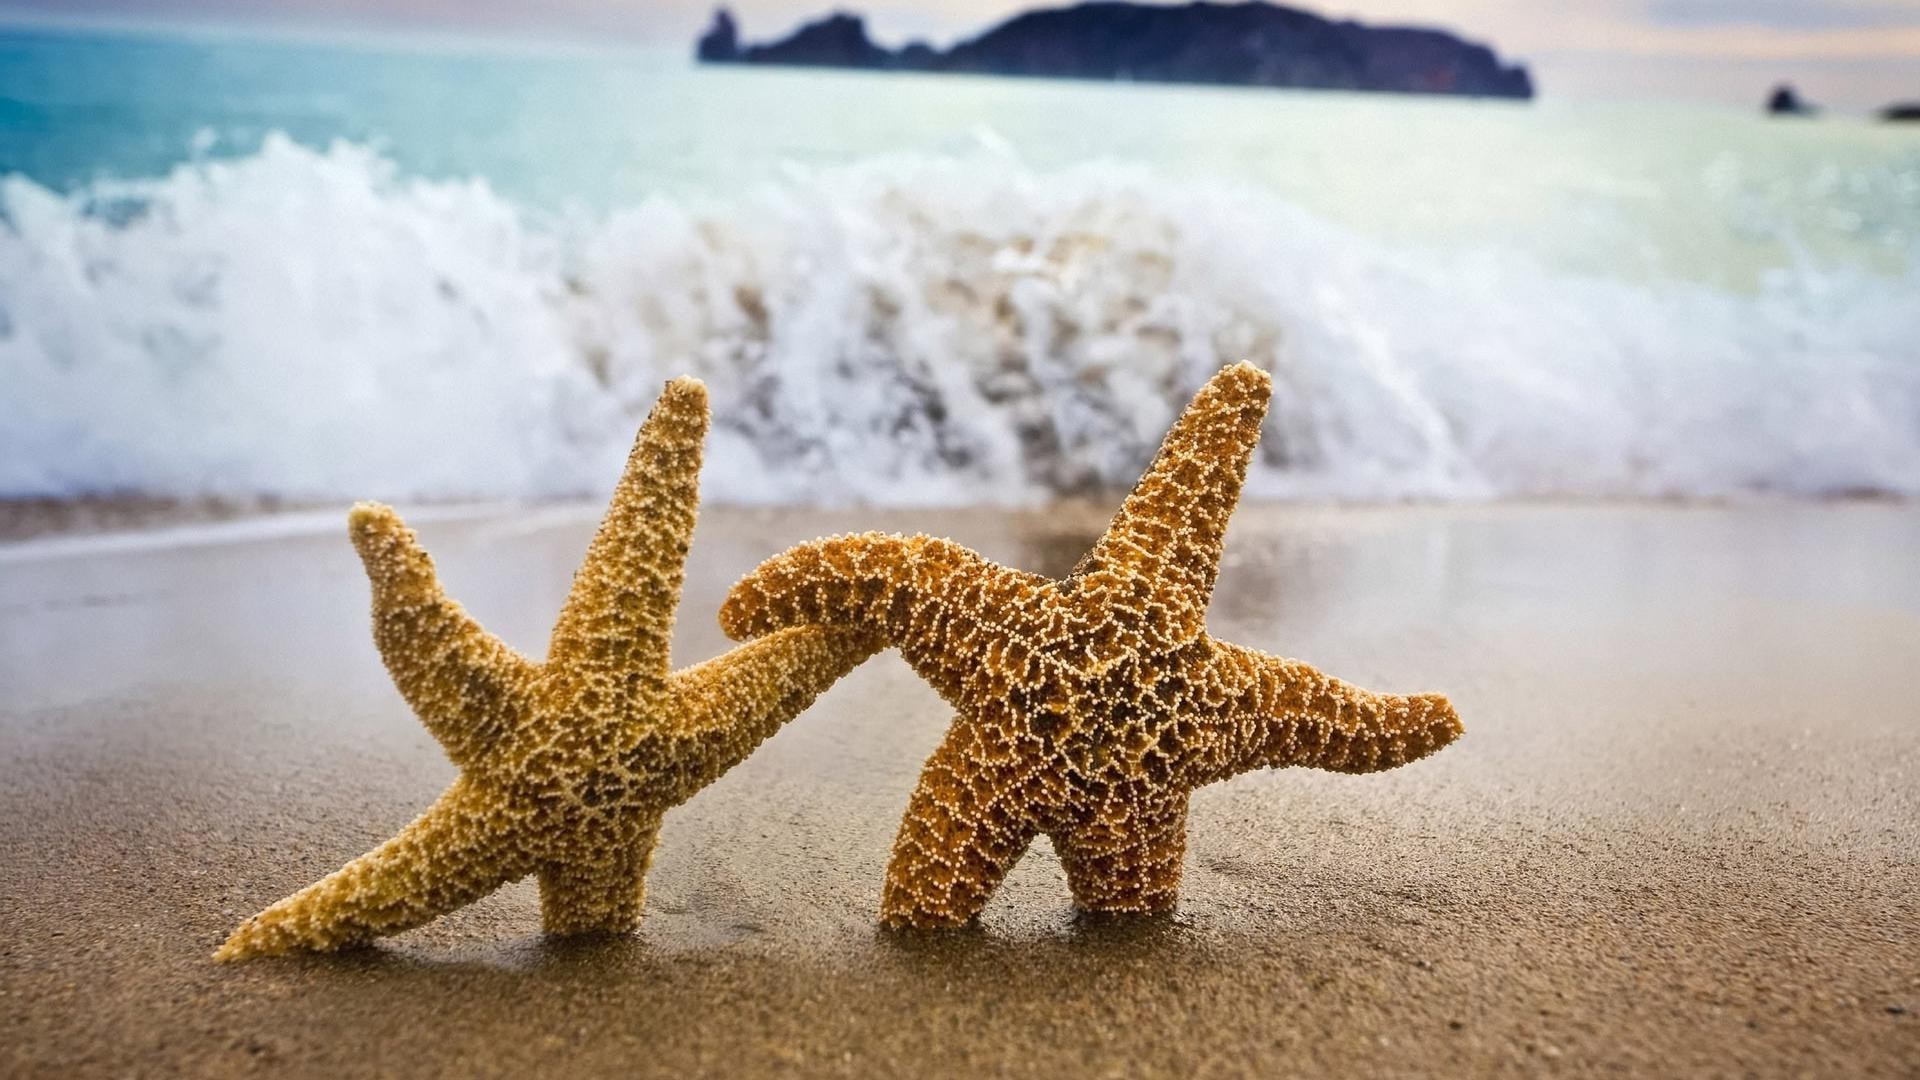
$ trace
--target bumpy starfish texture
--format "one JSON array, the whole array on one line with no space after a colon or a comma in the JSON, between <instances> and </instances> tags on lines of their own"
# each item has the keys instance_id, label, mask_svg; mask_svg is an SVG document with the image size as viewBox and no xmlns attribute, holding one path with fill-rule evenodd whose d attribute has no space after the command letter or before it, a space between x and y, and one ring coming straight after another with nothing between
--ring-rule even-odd
<instances>
[{"instance_id":1,"label":"bumpy starfish texture","mask_svg":"<svg viewBox=\"0 0 1920 1080\"><path fill-rule=\"evenodd\" d=\"M537 874L545 929L554 934L628 931L642 916L644 881L663 814L720 776L881 645L865 632L798 626L687 669L669 671L671 630L697 510L698 479L709 411L704 387L693 379L671 382L640 431L625 471L551 636L546 662L536 664L487 633L440 589L431 560L393 510L361 503L350 514L350 534L372 582L374 638L400 692L462 772L432 807L395 837L331 875L244 922L214 955L222 961L304 949L330 950L417 926L523 877Z\"/></svg>"},{"instance_id":2,"label":"bumpy starfish texture","mask_svg":"<svg viewBox=\"0 0 1920 1080\"><path fill-rule=\"evenodd\" d=\"M1242 363L1222 371L1199 392L1100 540L1064 581L1009 569L945 539L872 533L813 541L768 560L734 587L721 611L722 626L737 639L820 624L878 632L958 711L949 733L925 766L900 828L886 877L881 916L892 926L954 927L975 917L1035 835L1050 836L1078 906L1095 911L1160 912L1174 907L1181 873L1190 791L1252 769L1298 765L1352 773L1385 770L1428 755L1454 740L1463 728L1445 697L1371 694L1294 661L1215 639L1203 628L1225 537L1272 389L1267 374Z\"/></svg>"}]
</instances>

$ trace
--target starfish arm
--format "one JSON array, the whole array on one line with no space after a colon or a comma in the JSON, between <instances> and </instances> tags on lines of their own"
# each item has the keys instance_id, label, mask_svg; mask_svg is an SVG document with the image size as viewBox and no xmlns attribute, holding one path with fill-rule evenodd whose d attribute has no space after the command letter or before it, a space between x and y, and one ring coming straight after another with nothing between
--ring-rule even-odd
<instances>
[{"instance_id":1,"label":"starfish arm","mask_svg":"<svg viewBox=\"0 0 1920 1080\"><path fill-rule=\"evenodd\" d=\"M240 925L214 955L216 960L229 961L301 950L331 951L418 926L469 903L532 870L531 861L502 830L502 804L462 778L427 811L396 836L327 877L277 903Z\"/></svg>"},{"instance_id":2,"label":"starfish arm","mask_svg":"<svg viewBox=\"0 0 1920 1080\"><path fill-rule=\"evenodd\" d=\"M1164 806L1143 809L1127 806L1051 836L1077 905L1085 910L1104 912L1166 912L1176 905L1186 844L1187 799L1183 795Z\"/></svg>"},{"instance_id":3,"label":"starfish arm","mask_svg":"<svg viewBox=\"0 0 1920 1080\"><path fill-rule=\"evenodd\" d=\"M556 936L628 932L638 927L644 907L645 879L655 848L659 827L657 818L636 829L632 835L580 856L545 862L537 870L544 930Z\"/></svg>"},{"instance_id":4,"label":"starfish arm","mask_svg":"<svg viewBox=\"0 0 1920 1080\"><path fill-rule=\"evenodd\" d=\"M925 766L898 831L883 890L882 919L888 926L926 929L961 926L979 914L1037 832L1025 813L1019 759L999 732L958 721Z\"/></svg>"},{"instance_id":5,"label":"starfish arm","mask_svg":"<svg viewBox=\"0 0 1920 1080\"><path fill-rule=\"evenodd\" d=\"M673 620L684 581L684 564L696 523L702 447L709 422L707 391L699 381L683 377L670 382L639 431L617 488L573 584L549 644L549 663L623 677L636 672L656 685L667 676Z\"/></svg>"},{"instance_id":6,"label":"starfish arm","mask_svg":"<svg viewBox=\"0 0 1920 1080\"><path fill-rule=\"evenodd\" d=\"M1198 393L1164 439L1157 455L1098 541L1072 573L1076 579L1106 573L1158 582L1172 591L1169 598L1188 612L1188 620L1197 631L1213 590L1229 518L1237 502L1271 394L1271 379L1265 372L1243 361L1218 373Z\"/></svg>"},{"instance_id":7,"label":"starfish arm","mask_svg":"<svg viewBox=\"0 0 1920 1080\"><path fill-rule=\"evenodd\" d=\"M538 673L538 667L486 631L441 590L431 559L391 507L361 502L350 512L349 531L372 585L373 638L396 687L457 766L475 764L502 735L518 724L527 713L527 689Z\"/></svg>"},{"instance_id":8,"label":"starfish arm","mask_svg":"<svg viewBox=\"0 0 1920 1080\"><path fill-rule=\"evenodd\" d=\"M675 762L667 798L672 805L681 802L712 783L811 704L820 693L883 647L878 638L867 633L808 625L784 629L673 675L673 685L681 704L676 724L660 733L674 745L667 752Z\"/></svg>"},{"instance_id":9,"label":"starfish arm","mask_svg":"<svg viewBox=\"0 0 1920 1080\"><path fill-rule=\"evenodd\" d=\"M1457 739L1465 730L1448 699L1435 693L1407 696L1373 693L1326 675L1304 663L1215 640L1213 677L1223 684L1222 693L1237 702L1213 727L1215 752L1200 756L1200 784L1257 768L1299 766L1356 774L1392 769L1434 753Z\"/></svg>"},{"instance_id":10,"label":"starfish arm","mask_svg":"<svg viewBox=\"0 0 1920 1080\"><path fill-rule=\"evenodd\" d=\"M1014 648L1021 655L1007 661L1021 671L1040 660L1020 643L1038 636L1040 629L1024 625L1042 611L1056 585L1041 576L1005 568L952 541L920 535L867 533L814 540L767 560L733 587L720 611L721 626L732 638L745 639L796 625L817 624L870 631L901 649L903 658L949 700L961 701L977 664L971 657L990 648Z\"/></svg>"}]
</instances>

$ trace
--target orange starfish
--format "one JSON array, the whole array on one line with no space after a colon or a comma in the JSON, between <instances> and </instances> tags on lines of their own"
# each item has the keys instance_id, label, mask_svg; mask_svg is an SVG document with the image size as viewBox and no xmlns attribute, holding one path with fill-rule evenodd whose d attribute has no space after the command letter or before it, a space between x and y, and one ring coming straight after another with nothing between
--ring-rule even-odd
<instances>
[{"instance_id":1,"label":"orange starfish","mask_svg":"<svg viewBox=\"0 0 1920 1080\"><path fill-rule=\"evenodd\" d=\"M1270 377L1244 362L1222 371L1198 393L1096 546L1063 581L1009 569L945 539L872 533L813 541L767 561L735 586L720 612L725 631L739 639L808 624L855 628L882 635L959 713L943 743L927 762L898 834L883 893L882 918L893 926L952 927L975 917L1036 834L1049 834L1078 905L1095 911L1160 912L1174 907L1181 873L1190 791L1252 769L1297 765L1354 773L1388 769L1430 754L1458 738L1462 726L1445 697L1375 695L1322 674L1307 665L1212 638L1203 627L1229 522L1271 395Z\"/></svg>"},{"instance_id":2,"label":"orange starfish","mask_svg":"<svg viewBox=\"0 0 1920 1080\"><path fill-rule=\"evenodd\" d=\"M709 421L706 391L696 379L672 381L640 431L623 475L551 637L546 662L532 662L489 634L441 591L430 559L391 508L363 503L352 510L349 529L373 585L374 636L396 686L463 773L429 810L395 837L329 876L245 921L214 955L222 961L304 949L329 950L417 926L530 874L538 876L545 928L554 934L630 931L642 916L645 877L664 813L722 775L880 645L864 633L797 627L679 672L669 671L671 630L696 517L702 445Z\"/></svg>"}]
</instances>

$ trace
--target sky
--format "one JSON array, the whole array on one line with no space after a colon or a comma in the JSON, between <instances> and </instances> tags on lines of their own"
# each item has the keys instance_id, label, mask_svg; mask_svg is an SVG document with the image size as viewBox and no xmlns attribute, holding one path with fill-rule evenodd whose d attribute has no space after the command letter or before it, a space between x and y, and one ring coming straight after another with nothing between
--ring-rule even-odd
<instances>
[{"instance_id":1,"label":"sky","mask_svg":"<svg viewBox=\"0 0 1920 1080\"><path fill-rule=\"evenodd\" d=\"M1291 0L1295 5L1357 20L1442 26L1493 45L1503 56L1528 63L1544 95L1580 98L1674 98L1756 105L1777 81L1793 81L1809 99L1844 108L1870 108L1898 99L1920 99L1920 0ZM0 21L90 22L142 26L251 27L292 32L405 34L601 41L610 39L687 46L710 19L712 0L358 0L0 0ZM886 45L921 36L943 45L1023 9L1069 2L1058 0L728 0L750 41L783 35L799 22L836 6L864 12L875 37Z\"/></svg>"}]
</instances>

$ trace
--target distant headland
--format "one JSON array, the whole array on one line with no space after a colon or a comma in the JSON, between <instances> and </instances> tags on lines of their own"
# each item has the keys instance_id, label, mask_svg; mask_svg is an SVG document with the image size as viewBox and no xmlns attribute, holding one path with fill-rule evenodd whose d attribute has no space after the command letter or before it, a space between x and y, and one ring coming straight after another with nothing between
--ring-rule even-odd
<instances>
[{"instance_id":1,"label":"distant headland","mask_svg":"<svg viewBox=\"0 0 1920 1080\"><path fill-rule=\"evenodd\" d=\"M745 45L732 14L722 7L695 48L702 62L834 67L879 70L1437 94L1530 99L1535 89L1524 65L1503 63L1491 48L1436 29L1368 26L1257 0L1240 3L1195 2L1177 6L1103 0L1018 14L943 51L921 41L892 50L873 43L860 15L838 11L803 25L782 40Z\"/></svg>"}]
</instances>

